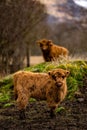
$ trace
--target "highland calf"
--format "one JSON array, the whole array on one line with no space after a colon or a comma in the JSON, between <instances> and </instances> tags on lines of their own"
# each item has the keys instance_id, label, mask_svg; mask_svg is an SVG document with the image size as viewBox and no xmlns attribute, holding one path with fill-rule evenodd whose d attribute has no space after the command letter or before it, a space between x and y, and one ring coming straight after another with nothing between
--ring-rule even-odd
<instances>
[{"instance_id":1,"label":"highland calf","mask_svg":"<svg viewBox=\"0 0 87 130\"><path fill-rule=\"evenodd\" d=\"M65 47L64 49L64 47L53 44L54 43L50 40L44 39L37 41L37 43L40 47L45 61L47 62L56 60L61 56L66 57L67 59L69 52Z\"/></svg>"},{"instance_id":2,"label":"highland calf","mask_svg":"<svg viewBox=\"0 0 87 130\"><path fill-rule=\"evenodd\" d=\"M15 73L13 78L14 84L14 90L16 97L17 101L17 105L20 112L20 117L21 119L25 117L25 113L24 110L25 110L29 100L31 97L37 99L38 101L38 99L42 100L46 100L51 111L50 112L51 116L53 115L56 108L65 97L67 92L66 77L68 76L69 72L69 71L61 69L57 69L50 71L47 73L37 73L22 71Z\"/></svg>"}]
</instances>

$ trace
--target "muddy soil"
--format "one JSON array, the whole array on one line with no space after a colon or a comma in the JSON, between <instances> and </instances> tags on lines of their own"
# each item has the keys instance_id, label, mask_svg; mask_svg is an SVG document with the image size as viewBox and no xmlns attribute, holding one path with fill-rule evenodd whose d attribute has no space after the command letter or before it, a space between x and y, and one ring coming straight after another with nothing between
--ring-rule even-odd
<instances>
[{"instance_id":1,"label":"muddy soil","mask_svg":"<svg viewBox=\"0 0 87 130\"><path fill-rule=\"evenodd\" d=\"M29 103L29 104L26 111L26 119L24 120L19 119L19 113L17 109L16 109L14 105L8 108L0 108L0 130L87 130L87 79L86 77L84 84L84 85L80 90L81 93L76 93L75 95L75 99L71 100L72 101L66 100L64 100L61 104L60 106L64 107L66 109L61 111L60 112L55 114L57 115L53 118L50 117L49 108L47 106L45 101L41 101Z\"/></svg>"}]
</instances>

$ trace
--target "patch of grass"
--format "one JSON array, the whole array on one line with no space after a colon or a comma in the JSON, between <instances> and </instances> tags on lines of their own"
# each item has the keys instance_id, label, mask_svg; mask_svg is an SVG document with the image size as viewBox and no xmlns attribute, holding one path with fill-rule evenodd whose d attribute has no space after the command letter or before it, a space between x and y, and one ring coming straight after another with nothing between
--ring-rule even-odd
<instances>
[{"instance_id":1,"label":"patch of grass","mask_svg":"<svg viewBox=\"0 0 87 130\"><path fill-rule=\"evenodd\" d=\"M5 103L3 107L5 107L3 108L9 107L13 105L13 103L6 103L6 105Z\"/></svg>"},{"instance_id":2,"label":"patch of grass","mask_svg":"<svg viewBox=\"0 0 87 130\"><path fill-rule=\"evenodd\" d=\"M12 89L10 87L11 84L8 84L4 86L0 89L0 102L9 102L11 100L12 94Z\"/></svg>"},{"instance_id":3,"label":"patch of grass","mask_svg":"<svg viewBox=\"0 0 87 130\"><path fill-rule=\"evenodd\" d=\"M11 74L10 76L8 76L4 78L1 80L0 81L0 102L2 103L6 102L6 103L10 101L12 96L13 91L12 93L13 89L12 91L13 81Z\"/></svg>"},{"instance_id":4,"label":"patch of grass","mask_svg":"<svg viewBox=\"0 0 87 130\"><path fill-rule=\"evenodd\" d=\"M70 99L73 97L75 92L79 89L78 86L79 85L77 80L71 76L68 78L67 77L68 90L67 98Z\"/></svg>"},{"instance_id":5,"label":"patch of grass","mask_svg":"<svg viewBox=\"0 0 87 130\"><path fill-rule=\"evenodd\" d=\"M13 75L8 75L10 76L7 76L0 80L0 88L6 85L8 85L8 87L11 87L13 84Z\"/></svg>"},{"instance_id":6,"label":"patch of grass","mask_svg":"<svg viewBox=\"0 0 87 130\"><path fill-rule=\"evenodd\" d=\"M43 72L43 71L45 68L49 63L49 62L44 63L46 62L39 64L29 67L28 67L23 70L27 71L38 72Z\"/></svg>"},{"instance_id":7,"label":"patch of grass","mask_svg":"<svg viewBox=\"0 0 87 130\"><path fill-rule=\"evenodd\" d=\"M56 109L56 113L59 113L66 110L65 109L64 107L59 107Z\"/></svg>"},{"instance_id":8,"label":"patch of grass","mask_svg":"<svg viewBox=\"0 0 87 130\"><path fill-rule=\"evenodd\" d=\"M31 98L30 97L29 102L36 102L36 99L35 98Z\"/></svg>"},{"instance_id":9,"label":"patch of grass","mask_svg":"<svg viewBox=\"0 0 87 130\"><path fill-rule=\"evenodd\" d=\"M72 63L66 67L70 70L70 75L67 79L68 88L68 92L67 96L69 99L73 97L74 93L80 88L78 87L82 87L83 85L83 78L85 71L84 72L84 67L87 66L87 64L84 63L86 62L82 62L78 61L79 62L72 62L74 63L70 62Z\"/></svg>"},{"instance_id":10,"label":"patch of grass","mask_svg":"<svg viewBox=\"0 0 87 130\"><path fill-rule=\"evenodd\" d=\"M6 92L0 92L0 102L5 102L9 101L10 97L10 92L4 93Z\"/></svg>"}]
</instances>

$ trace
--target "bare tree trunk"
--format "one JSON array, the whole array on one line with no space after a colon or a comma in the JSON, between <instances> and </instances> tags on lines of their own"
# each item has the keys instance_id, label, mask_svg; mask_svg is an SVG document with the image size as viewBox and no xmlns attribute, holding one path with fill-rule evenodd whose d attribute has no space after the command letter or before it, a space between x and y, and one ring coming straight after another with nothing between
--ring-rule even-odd
<instances>
[{"instance_id":1,"label":"bare tree trunk","mask_svg":"<svg viewBox=\"0 0 87 130\"><path fill-rule=\"evenodd\" d=\"M7 51L6 60L6 74L9 74L9 58L8 53Z\"/></svg>"},{"instance_id":2,"label":"bare tree trunk","mask_svg":"<svg viewBox=\"0 0 87 130\"><path fill-rule=\"evenodd\" d=\"M26 54L27 66L28 68L30 65L30 47L29 43L26 43Z\"/></svg>"}]
</instances>

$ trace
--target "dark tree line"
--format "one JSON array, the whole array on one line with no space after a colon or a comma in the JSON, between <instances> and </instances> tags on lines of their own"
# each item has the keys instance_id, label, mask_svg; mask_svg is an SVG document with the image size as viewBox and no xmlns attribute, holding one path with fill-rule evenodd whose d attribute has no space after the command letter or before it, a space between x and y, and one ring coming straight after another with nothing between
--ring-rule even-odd
<instances>
[{"instance_id":1,"label":"dark tree line","mask_svg":"<svg viewBox=\"0 0 87 130\"><path fill-rule=\"evenodd\" d=\"M33 35L34 31L34 27L35 29L37 24L38 25L41 21L43 21L46 15L45 10L45 9L44 5L40 4L38 1L34 0L1 0L0 3L0 66L1 70L0 71L6 73L11 73L16 71L22 68L23 68L24 62L25 57L27 61L27 65L25 66L29 66L30 65L29 60L29 47L30 45L33 41L34 36ZM38 33L37 31L36 33Z\"/></svg>"}]
</instances>

